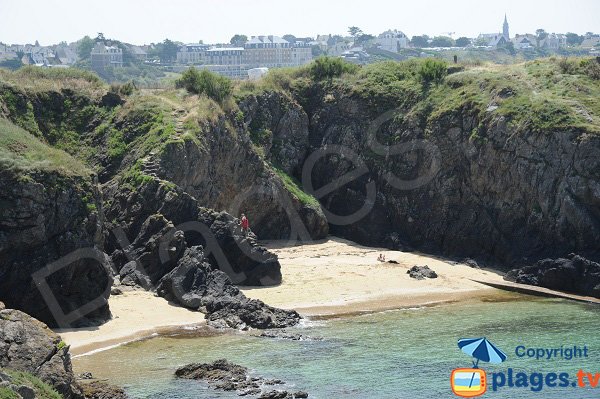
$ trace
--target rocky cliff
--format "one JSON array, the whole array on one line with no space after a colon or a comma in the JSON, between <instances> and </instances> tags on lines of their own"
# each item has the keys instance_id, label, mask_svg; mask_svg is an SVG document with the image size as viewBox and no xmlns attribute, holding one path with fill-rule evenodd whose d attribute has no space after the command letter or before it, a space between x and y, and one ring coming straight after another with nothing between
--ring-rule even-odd
<instances>
[{"instance_id":1,"label":"rocky cliff","mask_svg":"<svg viewBox=\"0 0 600 399\"><path fill-rule=\"evenodd\" d=\"M38 141L26 132L6 122L0 121L3 146L0 159L0 184L3 188L0 194L0 297L8 307L20 309L49 324L56 325L60 322L76 325L96 324L106 320L111 316L106 303L112 282L111 266L98 254L73 252L85 249L101 249L103 244L102 229L102 206L100 193L92 172L66 154L54 150ZM76 315L71 312L81 311L83 306L94 300L99 303L93 310ZM55 320L57 313L61 319Z\"/></svg>"},{"instance_id":2,"label":"rocky cliff","mask_svg":"<svg viewBox=\"0 0 600 399\"><path fill-rule=\"evenodd\" d=\"M33 276L44 276L62 314L68 314L97 297L101 306L72 314L74 323L91 324L109 318L105 303L113 276L123 283L154 289L174 271L191 248L197 248L195 264L223 270L235 284L277 285L282 279L278 258L259 245L256 239L321 239L330 232L365 244L400 249L413 248L458 257L471 256L502 264L529 264L545 256L559 257L575 251L592 259L598 256L600 231L600 86L591 60L571 60L572 68L552 59L511 66L449 67L439 62L418 60L401 63L389 62L358 68L320 70L314 65L292 71L275 71L258 83L238 83L232 97L220 102L180 90L134 91L125 95L119 88L108 89L95 77L77 72L58 72L27 69L13 73L0 72L0 183L5 189L0 194L0 299L53 325L57 323ZM66 265L63 257L83 248L91 248L110 257L80 257ZM241 232L238 216L248 214L252 232ZM62 258L60 271L45 268ZM191 284L192 297L205 289Z\"/></svg>"},{"instance_id":3,"label":"rocky cliff","mask_svg":"<svg viewBox=\"0 0 600 399\"><path fill-rule=\"evenodd\" d=\"M311 69L279 78L279 89L294 99L296 119L277 118L283 103L288 108L290 101L268 91L246 97L240 108L261 110L248 113L257 129L272 129L272 138L258 142L274 162L284 154L292 154L285 170L303 182L305 190L316 192L328 218L331 233L366 244L402 248L412 247L453 256L474 256L501 263L523 263L548 255L564 255L574 251L597 256L600 242L600 110L596 95L600 94L600 83L582 70L566 73L552 60L513 66L464 69L448 69L449 75L437 82L424 82L424 63L387 63L366 67L358 73L320 80L311 75ZM340 184L321 194L318 189L336 182ZM290 153L283 150L293 143L297 151Z\"/></svg>"}]
</instances>

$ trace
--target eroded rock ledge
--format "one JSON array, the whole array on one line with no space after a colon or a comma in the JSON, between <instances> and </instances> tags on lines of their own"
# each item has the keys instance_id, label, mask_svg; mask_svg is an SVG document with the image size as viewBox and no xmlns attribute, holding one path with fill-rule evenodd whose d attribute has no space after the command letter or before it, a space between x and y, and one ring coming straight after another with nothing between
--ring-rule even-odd
<instances>
[{"instance_id":1,"label":"eroded rock ledge","mask_svg":"<svg viewBox=\"0 0 600 399\"><path fill-rule=\"evenodd\" d=\"M276 385L285 385L284 381L276 379L267 379L262 377L250 376L246 367L234 364L224 359L220 359L210 363L191 363L176 370L175 375L179 378L191 379L205 382L211 387L218 390L231 391L237 391L239 396L249 396L258 397L261 399L285 399L308 398L309 394L303 391L290 392L286 390L276 390L271 388Z\"/></svg>"}]
</instances>

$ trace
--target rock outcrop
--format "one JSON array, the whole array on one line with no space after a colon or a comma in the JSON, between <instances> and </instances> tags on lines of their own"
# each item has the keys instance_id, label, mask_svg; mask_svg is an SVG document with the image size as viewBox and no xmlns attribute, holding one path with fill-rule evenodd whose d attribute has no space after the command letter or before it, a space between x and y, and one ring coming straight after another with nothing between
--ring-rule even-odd
<instances>
[{"instance_id":1,"label":"rock outcrop","mask_svg":"<svg viewBox=\"0 0 600 399\"><path fill-rule=\"evenodd\" d=\"M214 389L228 391L237 391L239 396L251 396L263 398L282 399L307 398L308 394L302 391L294 393L286 391L268 389L269 386L286 384L281 380L266 379L262 377L251 377L246 367L234 364L224 359L220 359L210 363L194 363L178 368L175 372L175 377L203 381L207 383Z\"/></svg>"},{"instance_id":2,"label":"rock outcrop","mask_svg":"<svg viewBox=\"0 0 600 399\"><path fill-rule=\"evenodd\" d=\"M108 319L110 314L106 301L112 281L109 262L99 262L104 258L95 259L86 252L57 264L55 270L47 270L47 266L79 249L101 248L103 243L100 194L91 177L66 176L57 172L22 172L3 168L0 172L0 201L2 205L0 209L0 299L10 308L20 309L52 326L57 326L53 311L59 311L65 314L80 310L82 306L96 299L104 302L88 313L69 319L69 324L61 327L98 324ZM47 283L49 290L46 294L54 297L59 307L51 309L41 293L38 283L43 280ZM38 282L33 279L38 276Z\"/></svg>"},{"instance_id":3,"label":"rock outcrop","mask_svg":"<svg viewBox=\"0 0 600 399\"><path fill-rule=\"evenodd\" d=\"M148 289L155 287L159 279L172 270L186 247L202 245L209 253L206 260L213 268L223 270L238 285L266 286L279 284L281 280L281 267L275 255L258 244L253 234L246 235L241 230L238 219L224 212L218 212L199 206L197 200L179 188L167 186L160 179L156 178L134 190L127 190L116 184L107 187L106 192L112 198L106 210L107 218L118 222L118 228L126 239L132 239L132 243L117 242L116 235L112 234L107 243L107 248L116 267L119 271L123 283L138 285Z\"/></svg>"},{"instance_id":4,"label":"rock outcrop","mask_svg":"<svg viewBox=\"0 0 600 399\"><path fill-rule=\"evenodd\" d=\"M0 367L30 373L51 386L66 399L84 399L80 388L77 384L72 369L69 348L64 342L43 323L20 311L11 309L0 310Z\"/></svg>"},{"instance_id":5,"label":"rock outcrop","mask_svg":"<svg viewBox=\"0 0 600 399\"><path fill-rule=\"evenodd\" d=\"M514 282L524 284L534 285L556 290L574 293L585 296L590 296L600 298L600 264L587 259L579 255L571 254L569 258L547 259L542 260L533 265L511 270L506 274L505 279Z\"/></svg>"},{"instance_id":6,"label":"rock outcrop","mask_svg":"<svg viewBox=\"0 0 600 399\"><path fill-rule=\"evenodd\" d=\"M80 383L82 391L86 399L128 399L128 396L122 388L108 384L102 381L96 381L84 382Z\"/></svg>"},{"instance_id":7,"label":"rock outcrop","mask_svg":"<svg viewBox=\"0 0 600 399\"><path fill-rule=\"evenodd\" d=\"M225 327L239 329L245 329L249 327L262 329L271 328L281 328L296 325L301 318L297 312L279 309L271 307L258 300L248 299L231 281L223 271L212 269L211 265L206 261L202 247L197 246L188 249L172 271L161 279L158 284L157 293L167 299L181 304L186 307L204 312L210 325L221 328Z\"/></svg>"},{"instance_id":8,"label":"rock outcrop","mask_svg":"<svg viewBox=\"0 0 600 399\"><path fill-rule=\"evenodd\" d=\"M253 231L263 239L299 239L304 240L324 238L328 232L327 221L318 203L310 204L304 202L290 191L282 179L255 151L246 126L242 124L233 130L231 121L222 118L217 122L201 127L201 130L209 132L196 140L185 140L167 144L161 152L152 157L151 161L156 165L155 174L160 178L175 184L192 196L204 207L225 211L237 216L244 212L251 221Z\"/></svg>"}]
</instances>

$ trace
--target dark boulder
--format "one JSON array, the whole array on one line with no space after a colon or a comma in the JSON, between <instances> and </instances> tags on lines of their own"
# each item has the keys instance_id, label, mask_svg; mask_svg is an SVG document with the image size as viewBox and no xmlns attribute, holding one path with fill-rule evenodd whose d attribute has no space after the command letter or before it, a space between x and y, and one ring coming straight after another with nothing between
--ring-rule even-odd
<instances>
[{"instance_id":1,"label":"dark boulder","mask_svg":"<svg viewBox=\"0 0 600 399\"><path fill-rule=\"evenodd\" d=\"M210 363L194 363L181 367L175 371L175 376L179 378L198 380L205 382L214 389L226 391L237 391L239 396L257 395L261 398L290 399L299 398L308 398L308 393L301 391L293 394L286 391L272 390L267 390L263 391L264 388L270 388L274 385L282 385L286 383L278 379L268 379L258 376L250 376L246 367L234 364L224 359L220 359Z\"/></svg>"},{"instance_id":2,"label":"dark boulder","mask_svg":"<svg viewBox=\"0 0 600 399\"><path fill-rule=\"evenodd\" d=\"M227 327L239 329L251 328L279 328L292 326L298 323L301 318L299 314L292 310L284 310L271 307L258 300L249 299L235 286L224 272L220 270L214 270L205 258L202 246L191 247L187 248L182 258L178 261L177 266L160 280L157 289L158 295L192 309L198 309L206 313L208 322L215 327Z\"/></svg>"},{"instance_id":3,"label":"dark boulder","mask_svg":"<svg viewBox=\"0 0 600 399\"><path fill-rule=\"evenodd\" d=\"M102 381L95 381L87 382L88 381L81 383L81 387L86 399L127 399L128 397L124 390L122 388L108 384Z\"/></svg>"},{"instance_id":4,"label":"dark boulder","mask_svg":"<svg viewBox=\"0 0 600 399\"><path fill-rule=\"evenodd\" d=\"M0 311L0 367L30 373L50 385L66 399L83 399L83 395L75 380L72 369L69 349L57 334L53 333L45 324L18 310L8 309Z\"/></svg>"},{"instance_id":5,"label":"dark boulder","mask_svg":"<svg viewBox=\"0 0 600 399\"><path fill-rule=\"evenodd\" d=\"M174 225L159 213L148 217L142 225L139 233L133 243L124 249L128 256L129 261L120 268L120 282L125 285L136 285L148 290L153 290L160 279L174 268L178 259L183 254L186 244L183 232L174 231ZM115 260L123 257L121 250L112 255Z\"/></svg>"},{"instance_id":6,"label":"dark boulder","mask_svg":"<svg viewBox=\"0 0 600 399\"><path fill-rule=\"evenodd\" d=\"M414 279L422 280L426 278L436 278L438 277L437 273L428 267L427 265L423 266L418 266L416 265L407 271L407 274L409 274L411 278L416 278Z\"/></svg>"},{"instance_id":7,"label":"dark boulder","mask_svg":"<svg viewBox=\"0 0 600 399\"><path fill-rule=\"evenodd\" d=\"M462 262L460 262L472 268L476 268L479 269L480 267L478 263L474 259L468 258L463 259Z\"/></svg>"},{"instance_id":8,"label":"dark boulder","mask_svg":"<svg viewBox=\"0 0 600 399\"><path fill-rule=\"evenodd\" d=\"M227 380L236 382L245 381L247 378L248 368L234 364L224 359L214 361L213 363L205 363L201 364L197 363L189 364L176 370L175 375L180 378L203 380L209 382L222 382Z\"/></svg>"},{"instance_id":9,"label":"dark boulder","mask_svg":"<svg viewBox=\"0 0 600 399\"><path fill-rule=\"evenodd\" d=\"M514 282L524 284L534 285L556 290L570 292L586 296L591 296L600 298L600 264L587 259L578 255L571 254L569 258L547 259L541 260L533 265L511 270L506 274L505 279Z\"/></svg>"}]
</instances>

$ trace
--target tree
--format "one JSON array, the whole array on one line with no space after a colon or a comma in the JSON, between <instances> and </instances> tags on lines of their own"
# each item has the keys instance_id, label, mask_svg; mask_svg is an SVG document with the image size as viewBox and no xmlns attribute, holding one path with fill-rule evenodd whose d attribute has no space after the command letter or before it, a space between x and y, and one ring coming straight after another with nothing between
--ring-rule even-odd
<instances>
[{"instance_id":1,"label":"tree","mask_svg":"<svg viewBox=\"0 0 600 399\"><path fill-rule=\"evenodd\" d=\"M352 37L356 39L356 37L357 37L363 33L361 29L355 26L352 26L348 28L348 32Z\"/></svg>"},{"instance_id":2,"label":"tree","mask_svg":"<svg viewBox=\"0 0 600 399\"><path fill-rule=\"evenodd\" d=\"M432 40L431 45L431 46L436 47L453 47L454 45L454 41L452 38L445 36L437 36Z\"/></svg>"},{"instance_id":3,"label":"tree","mask_svg":"<svg viewBox=\"0 0 600 399\"><path fill-rule=\"evenodd\" d=\"M96 42L105 42L106 39L105 38L104 34L101 32L100 31L97 35L97 37L95 39Z\"/></svg>"},{"instance_id":4,"label":"tree","mask_svg":"<svg viewBox=\"0 0 600 399\"><path fill-rule=\"evenodd\" d=\"M288 34L284 34L282 38L287 41L291 43L295 43L297 39L294 35Z\"/></svg>"},{"instance_id":5,"label":"tree","mask_svg":"<svg viewBox=\"0 0 600 399\"><path fill-rule=\"evenodd\" d=\"M313 57L315 58L325 54L321 47L318 45L312 45L311 48L311 52Z\"/></svg>"},{"instance_id":6,"label":"tree","mask_svg":"<svg viewBox=\"0 0 600 399\"><path fill-rule=\"evenodd\" d=\"M238 47L243 47L246 42L248 41L248 37L245 35L240 34L236 34L231 38L230 43L231 44Z\"/></svg>"},{"instance_id":7,"label":"tree","mask_svg":"<svg viewBox=\"0 0 600 399\"><path fill-rule=\"evenodd\" d=\"M411 44L413 47L420 48L424 48L429 46L428 39L430 38L426 35L422 35L420 36L413 36L411 40Z\"/></svg>"},{"instance_id":8,"label":"tree","mask_svg":"<svg viewBox=\"0 0 600 399\"><path fill-rule=\"evenodd\" d=\"M511 55L516 55L516 50L515 50L513 42L510 41L497 46L498 49L504 50Z\"/></svg>"},{"instance_id":9,"label":"tree","mask_svg":"<svg viewBox=\"0 0 600 399\"><path fill-rule=\"evenodd\" d=\"M547 38L548 34L545 30L540 28L536 30L536 35L537 47L540 47L540 42L546 38Z\"/></svg>"},{"instance_id":10,"label":"tree","mask_svg":"<svg viewBox=\"0 0 600 399\"><path fill-rule=\"evenodd\" d=\"M457 39L455 45L458 47L466 47L470 45L472 40L466 37L461 37Z\"/></svg>"},{"instance_id":11,"label":"tree","mask_svg":"<svg viewBox=\"0 0 600 399\"><path fill-rule=\"evenodd\" d=\"M95 44L94 40L92 39L88 36L85 36L81 39L80 39L77 45L77 53L79 58L83 60L89 59L91 55L91 52Z\"/></svg>"},{"instance_id":12,"label":"tree","mask_svg":"<svg viewBox=\"0 0 600 399\"><path fill-rule=\"evenodd\" d=\"M179 47L176 43L167 38L161 44L159 55L161 62L171 62L175 60L177 56L177 54Z\"/></svg>"},{"instance_id":13,"label":"tree","mask_svg":"<svg viewBox=\"0 0 600 399\"><path fill-rule=\"evenodd\" d=\"M372 35L362 33L364 34L360 34L355 40L355 45L363 45L367 43L369 41L374 39L375 37Z\"/></svg>"},{"instance_id":14,"label":"tree","mask_svg":"<svg viewBox=\"0 0 600 399\"><path fill-rule=\"evenodd\" d=\"M477 46L487 46L489 45L489 41L484 37L479 37L475 40L474 45Z\"/></svg>"},{"instance_id":15,"label":"tree","mask_svg":"<svg viewBox=\"0 0 600 399\"><path fill-rule=\"evenodd\" d=\"M566 35L567 44L575 46L579 45L583 42L584 38L584 37L577 34L576 33L568 32Z\"/></svg>"}]
</instances>

